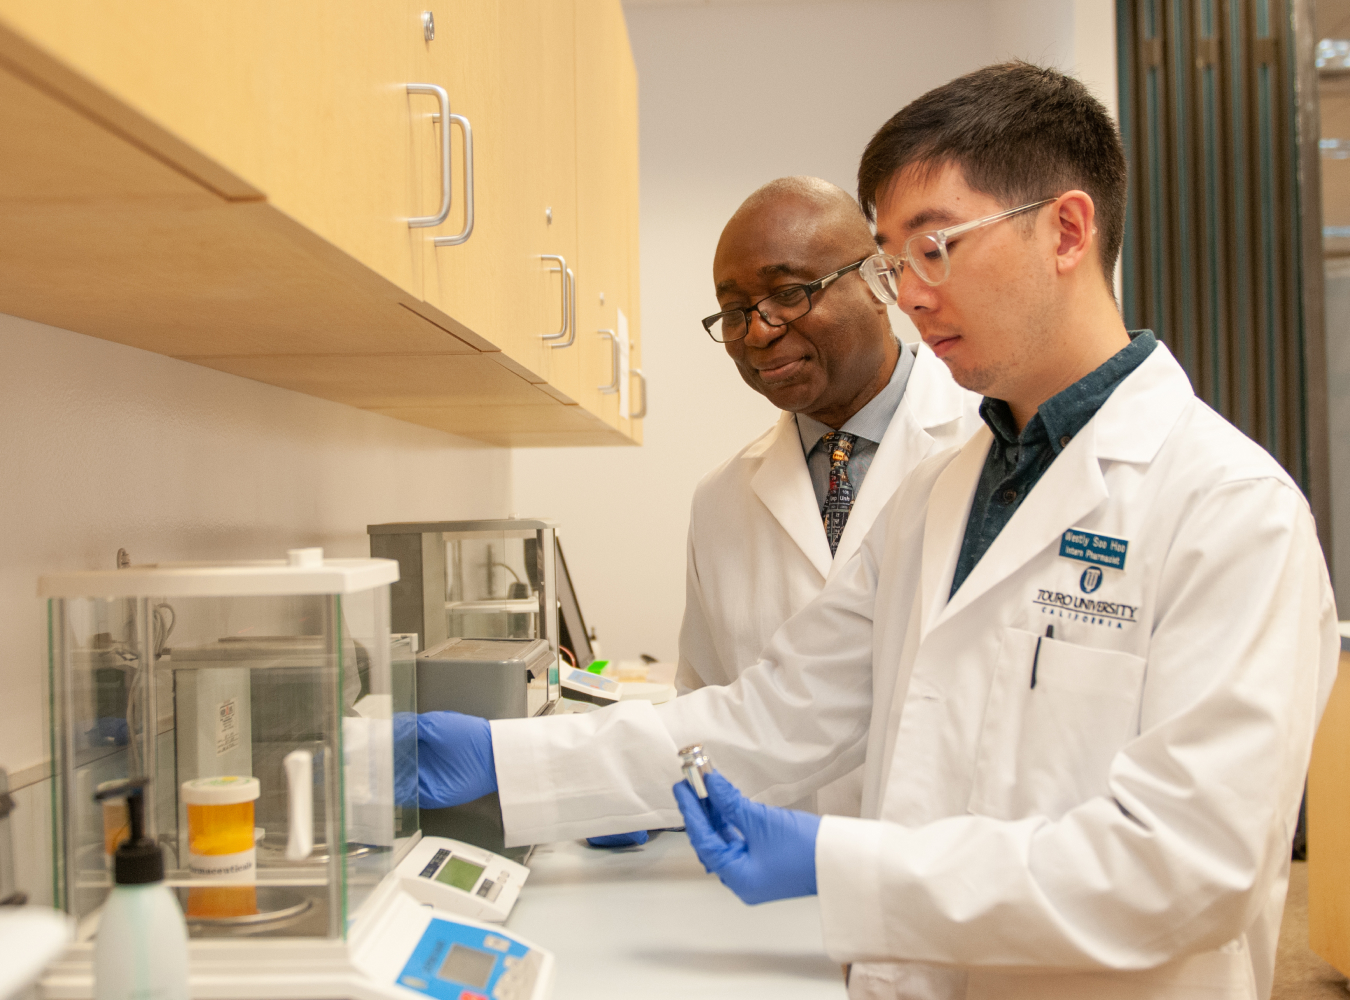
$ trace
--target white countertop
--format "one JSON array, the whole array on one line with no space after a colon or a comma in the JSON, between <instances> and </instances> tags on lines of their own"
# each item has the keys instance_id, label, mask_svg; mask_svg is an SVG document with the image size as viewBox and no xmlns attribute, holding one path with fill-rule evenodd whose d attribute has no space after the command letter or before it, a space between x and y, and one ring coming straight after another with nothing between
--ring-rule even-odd
<instances>
[{"instance_id":1,"label":"white countertop","mask_svg":"<svg viewBox=\"0 0 1350 1000\"><path fill-rule=\"evenodd\" d=\"M537 847L530 861L531 875L505 927L556 955L553 1000L614 1000L674 998L745 1000L840 1000L846 995L840 966L824 955L817 898L809 897L748 907L702 868L683 833L662 832L641 847L618 850L593 849L578 841Z\"/></svg>"}]
</instances>

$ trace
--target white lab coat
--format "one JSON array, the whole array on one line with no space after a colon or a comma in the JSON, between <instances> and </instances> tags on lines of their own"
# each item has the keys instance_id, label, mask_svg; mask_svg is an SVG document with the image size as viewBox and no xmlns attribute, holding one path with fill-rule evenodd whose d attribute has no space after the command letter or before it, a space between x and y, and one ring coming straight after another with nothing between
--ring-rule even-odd
<instances>
[{"instance_id":1,"label":"white lab coat","mask_svg":"<svg viewBox=\"0 0 1350 1000\"><path fill-rule=\"evenodd\" d=\"M533 842L677 822L667 784L678 778L675 748L701 738L728 777L766 801L790 801L866 760L862 819L826 816L816 844L817 876L826 948L837 960L854 962L853 997L1251 1000L1269 996L1292 837L1315 726L1334 680L1339 645L1330 586L1308 506L1274 460L1195 398L1182 370L1161 344L1120 386L1054 462L950 602L947 598L973 492L991 439L987 431L916 468L846 568L772 639L764 659L730 687L701 690L657 708L630 703L585 716L492 724L508 843ZM1129 542L1124 570L1105 570L1095 588L1084 564L1059 556L1061 537L1071 527Z\"/></svg>"},{"instance_id":2,"label":"white lab coat","mask_svg":"<svg viewBox=\"0 0 1350 1000\"><path fill-rule=\"evenodd\" d=\"M928 455L965 442L982 424L978 411L980 397L956 385L944 364L920 344L900 402L880 443L832 559L794 415L784 412L774 427L705 477L694 492L688 540L685 611L680 636L677 684L682 694L704 686L729 684L761 658L765 645L782 624L818 594L831 573L848 560L905 477ZM857 817L861 802L860 769L794 804L799 808Z\"/></svg>"}]
</instances>

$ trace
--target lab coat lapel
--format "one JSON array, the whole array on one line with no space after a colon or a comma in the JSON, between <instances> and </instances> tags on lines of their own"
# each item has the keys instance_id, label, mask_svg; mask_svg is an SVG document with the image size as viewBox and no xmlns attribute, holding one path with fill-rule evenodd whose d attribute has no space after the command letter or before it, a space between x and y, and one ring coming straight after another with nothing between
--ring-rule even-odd
<instances>
[{"instance_id":1,"label":"lab coat lapel","mask_svg":"<svg viewBox=\"0 0 1350 1000\"><path fill-rule=\"evenodd\" d=\"M906 477L936 447L934 433L937 429L962 418L965 412L967 394L951 378L942 362L924 345L920 344L899 405L879 445L842 535L831 570L831 575L844 565L857 549L884 506L890 501Z\"/></svg>"},{"instance_id":2,"label":"lab coat lapel","mask_svg":"<svg viewBox=\"0 0 1350 1000\"><path fill-rule=\"evenodd\" d=\"M929 497L924 531L920 581L923 619L920 638L925 637L946 605L948 593L962 542L974 491L992 441L992 434L987 427L981 429L962 447L961 451L939 476Z\"/></svg>"},{"instance_id":3,"label":"lab coat lapel","mask_svg":"<svg viewBox=\"0 0 1350 1000\"><path fill-rule=\"evenodd\" d=\"M783 412L773 434L761 451L762 461L751 481L751 486L756 495L824 578L830 570L831 556L794 417L791 413Z\"/></svg>"},{"instance_id":4,"label":"lab coat lapel","mask_svg":"<svg viewBox=\"0 0 1350 1000\"><path fill-rule=\"evenodd\" d=\"M1095 417L1055 459L934 621L935 626L957 614L984 593L1017 570L1100 504L1108 495L1095 444Z\"/></svg>"},{"instance_id":5,"label":"lab coat lapel","mask_svg":"<svg viewBox=\"0 0 1350 1000\"><path fill-rule=\"evenodd\" d=\"M977 448L978 462L967 458L974 444L993 441L988 429L977 435L939 481L928 506L930 522L936 517L944 529L930 550L925 533L924 570L927 632L960 612L1028 562L1109 497L1102 469L1102 461L1150 463L1182 413L1196 399L1187 377L1165 346L1160 343L1145 361L1125 379L1096 414L1051 465L948 603L943 606L939 585L949 588L962 540L974 489L988 448ZM960 480L943 496L943 485L959 466ZM957 503L960 510L946 509Z\"/></svg>"}]
</instances>

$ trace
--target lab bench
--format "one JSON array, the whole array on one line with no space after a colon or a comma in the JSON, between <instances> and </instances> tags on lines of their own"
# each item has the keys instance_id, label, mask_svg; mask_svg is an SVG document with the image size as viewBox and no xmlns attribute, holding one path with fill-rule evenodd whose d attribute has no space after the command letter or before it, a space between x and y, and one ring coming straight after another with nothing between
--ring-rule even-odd
<instances>
[{"instance_id":1,"label":"lab bench","mask_svg":"<svg viewBox=\"0 0 1350 1000\"><path fill-rule=\"evenodd\" d=\"M505 927L556 956L553 1000L585 1000L684 998L751 1000L839 1000L846 995L840 965L824 954L818 898L808 897L749 907L704 871L683 832L661 832L640 848L594 849L579 841L539 846L528 863L532 873Z\"/></svg>"}]
</instances>

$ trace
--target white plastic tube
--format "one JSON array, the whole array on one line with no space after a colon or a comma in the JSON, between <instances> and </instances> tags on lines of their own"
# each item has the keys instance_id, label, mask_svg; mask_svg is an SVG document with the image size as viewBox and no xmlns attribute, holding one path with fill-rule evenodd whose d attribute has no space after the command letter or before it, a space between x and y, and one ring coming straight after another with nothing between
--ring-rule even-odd
<instances>
[{"instance_id":1,"label":"white plastic tube","mask_svg":"<svg viewBox=\"0 0 1350 1000\"><path fill-rule=\"evenodd\" d=\"M302 861L309 857L313 849L313 753L308 750L295 750L288 754L283 761L287 776L289 823L289 835L286 856L289 861Z\"/></svg>"}]
</instances>

